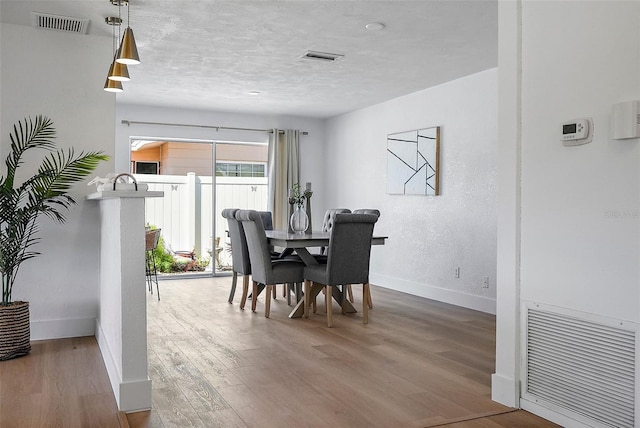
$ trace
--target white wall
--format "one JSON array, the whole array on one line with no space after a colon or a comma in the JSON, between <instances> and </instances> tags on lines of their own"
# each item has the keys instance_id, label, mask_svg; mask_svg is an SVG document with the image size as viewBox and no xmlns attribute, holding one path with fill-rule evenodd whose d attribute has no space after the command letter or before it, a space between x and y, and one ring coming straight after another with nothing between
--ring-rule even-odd
<instances>
[{"instance_id":1,"label":"white wall","mask_svg":"<svg viewBox=\"0 0 640 428\"><path fill-rule=\"evenodd\" d=\"M254 115L197 110L175 109L140 105L118 104L116 115L116 171L129 171L129 138L133 136L152 137L160 137L166 139L184 139L214 141L268 142L268 133L231 130L219 130L203 128L133 124L129 126L121 123L122 120L133 121L152 122L260 129L297 129L308 132L308 135L300 135L300 156L301 160L300 183L312 182L313 193L312 202L313 227L321 226L325 203L324 170L325 157L324 150L324 120L289 116L280 116Z\"/></svg>"},{"instance_id":2,"label":"white wall","mask_svg":"<svg viewBox=\"0 0 640 428\"><path fill-rule=\"evenodd\" d=\"M496 245L496 206L497 70L493 69L327 120L327 188L332 190L327 196L327 207L376 208L381 209L381 216L375 232L390 236L385 246L374 248L372 252L371 283L406 292L488 312L495 311ZM440 161L441 195L433 197L390 195L386 193L387 134L433 126L441 126L441 157ZM489 276L489 288L482 288L483 276ZM458 265L461 270L460 278L454 278L454 269Z\"/></svg>"},{"instance_id":3,"label":"white wall","mask_svg":"<svg viewBox=\"0 0 640 428\"><path fill-rule=\"evenodd\" d=\"M611 140L609 123L612 104L640 97L640 2L590 2L577 6L572 2L549 3L525 2L523 7L522 146L522 300L534 300L626 320L638 321L639 238L640 178L638 140ZM594 118L594 142L584 146L564 147L558 140L560 124L566 120L585 116ZM569 24L562 16L574 16Z\"/></svg>"},{"instance_id":4,"label":"white wall","mask_svg":"<svg viewBox=\"0 0 640 428\"><path fill-rule=\"evenodd\" d=\"M36 29L31 27L1 24L0 77L0 112L0 151L5 157L10 143L8 136L13 124L24 117L42 114L51 118L57 131L57 145L62 148L74 147L78 151L102 150L113 157L115 98L102 90L110 62L111 39ZM36 259L25 262L19 274L13 296L13 300L26 300L31 303L32 339L93 335L99 300L99 212L97 203L86 201L85 196L93 190L81 182L71 192L78 202L65 225L54 224L44 218L41 222L41 242L36 249L43 254ZM102 175L113 167L104 162L96 173Z\"/></svg>"},{"instance_id":5,"label":"white wall","mask_svg":"<svg viewBox=\"0 0 640 428\"><path fill-rule=\"evenodd\" d=\"M514 115L501 124L500 161L517 165L511 171L511 177L522 182L519 191L507 190L501 197L500 214L521 242L518 248L521 258L499 258L499 271L520 272L520 278L498 289L498 341L496 374L504 379L512 378L512 385L493 383L494 398L518 385L518 350L524 335L513 335L509 326L518 324L518 308L528 300L584 313L638 323L640 314L638 283L640 276L640 196L639 139L613 141L610 137L610 111L613 103L640 98L640 2L548 2L526 1L519 6L512 2L501 3L501 29L511 29L500 34L501 46L507 46L504 39L522 35L521 58L517 45L500 55L510 67L501 70L500 85L512 87L499 98L503 109L521 109L521 119ZM560 142L560 123L578 117L592 117L595 129L593 142L583 146L565 147ZM505 249L512 250L512 243L500 241L499 254ZM521 133L508 131L519 127L521 122ZM515 147L521 147L521 159L517 154Z\"/></svg>"}]
</instances>

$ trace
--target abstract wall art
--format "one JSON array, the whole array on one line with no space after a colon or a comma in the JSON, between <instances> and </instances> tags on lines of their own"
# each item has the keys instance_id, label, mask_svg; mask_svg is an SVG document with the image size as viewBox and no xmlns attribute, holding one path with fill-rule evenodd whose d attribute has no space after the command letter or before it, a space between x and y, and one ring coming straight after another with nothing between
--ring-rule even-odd
<instances>
[{"instance_id":1,"label":"abstract wall art","mask_svg":"<svg viewBox=\"0 0 640 428\"><path fill-rule=\"evenodd\" d=\"M391 134L387 138L387 194L418 195L439 195L439 160L440 138L440 126Z\"/></svg>"}]
</instances>

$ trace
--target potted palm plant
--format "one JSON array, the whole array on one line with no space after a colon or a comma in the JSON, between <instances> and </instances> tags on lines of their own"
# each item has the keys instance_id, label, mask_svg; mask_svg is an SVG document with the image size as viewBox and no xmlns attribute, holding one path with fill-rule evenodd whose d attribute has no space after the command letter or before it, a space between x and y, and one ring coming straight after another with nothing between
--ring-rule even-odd
<instances>
[{"instance_id":1,"label":"potted palm plant","mask_svg":"<svg viewBox=\"0 0 640 428\"><path fill-rule=\"evenodd\" d=\"M2 294L0 302L0 360L6 360L30 353L29 302L12 301L12 293L17 274L22 263L39 255L33 248L40 240L38 219L42 215L60 223L65 222L67 212L76 202L68 193L72 185L89 175L101 161L109 159L101 152L75 153L73 149L65 150L54 148L55 129L51 120L45 116L40 115L33 119L27 118L14 124L10 137L11 145L5 161L5 170L0 177L0 276L2 283ZM25 164L24 155L32 149L39 149L48 152L31 176L20 171L19 176L22 180L17 182L18 169Z\"/></svg>"}]
</instances>

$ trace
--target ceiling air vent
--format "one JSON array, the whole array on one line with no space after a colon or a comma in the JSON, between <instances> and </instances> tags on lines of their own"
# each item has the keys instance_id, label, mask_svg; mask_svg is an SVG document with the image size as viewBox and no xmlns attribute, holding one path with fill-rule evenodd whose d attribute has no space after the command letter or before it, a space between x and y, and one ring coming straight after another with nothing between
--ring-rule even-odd
<instances>
[{"instance_id":1,"label":"ceiling air vent","mask_svg":"<svg viewBox=\"0 0 640 428\"><path fill-rule=\"evenodd\" d=\"M345 55L311 51L308 51L299 58L307 59L331 62L341 59Z\"/></svg>"},{"instance_id":2,"label":"ceiling air vent","mask_svg":"<svg viewBox=\"0 0 640 428\"><path fill-rule=\"evenodd\" d=\"M36 12L32 12L33 22L33 27L59 31L70 32L82 34L87 34L90 20L88 19L79 18L55 15Z\"/></svg>"}]
</instances>

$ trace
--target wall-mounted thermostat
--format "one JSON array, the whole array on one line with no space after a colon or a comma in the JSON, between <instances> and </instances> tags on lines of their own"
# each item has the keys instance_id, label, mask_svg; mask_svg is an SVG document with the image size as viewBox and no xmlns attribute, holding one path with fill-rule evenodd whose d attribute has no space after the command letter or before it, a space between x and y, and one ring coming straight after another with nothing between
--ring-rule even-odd
<instances>
[{"instance_id":1,"label":"wall-mounted thermostat","mask_svg":"<svg viewBox=\"0 0 640 428\"><path fill-rule=\"evenodd\" d=\"M593 137L593 123L591 118L582 118L569 121L562 124L561 140L565 146L572 146L585 144L591 142Z\"/></svg>"}]
</instances>

